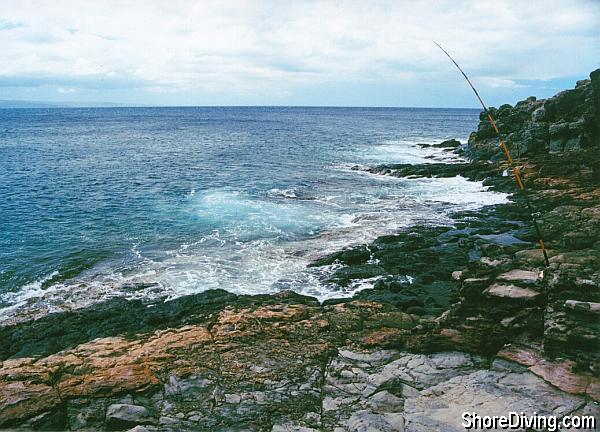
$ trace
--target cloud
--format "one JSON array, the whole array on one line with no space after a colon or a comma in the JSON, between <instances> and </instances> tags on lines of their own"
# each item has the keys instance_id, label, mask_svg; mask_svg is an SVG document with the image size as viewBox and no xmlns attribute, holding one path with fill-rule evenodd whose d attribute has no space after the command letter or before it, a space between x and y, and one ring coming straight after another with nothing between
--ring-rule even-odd
<instances>
[{"instance_id":1,"label":"cloud","mask_svg":"<svg viewBox=\"0 0 600 432\"><path fill-rule=\"evenodd\" d=\"M430 40L439 40L477 81L491 88L515 88L523 80L549 79L586 74L598 65L600 54L600 2L593 0L501 1L464 0L412 1L316 1L288 2L264 1L182 1L80 2L61 0L50 2L0 0L0 30L10 29L0 39L3 60L0 64L0 86L51 84L66 88L96 88L122 86L143 87L147 92L166 93L290 94L306 87L338 82L421 85L425 82L456 82L456 72Z\"/></svg>"},{"instance_id":2,"label":"cloud","mask_svg":"<svg viewBox=\"0 0 600 432\"><path fill-rule=\"evenodd\" d=\"M518 83L515 80L497 77L484 77L481 81L488 86L492 88L522 88L526 87L526 85Z\"/></svg>"},{"instance_id":3,"label":"cloud","mask_svg":"<svg viewBox=\"0 0 600 432\"><path fill-rule=\"evenodd\" d=\"M5 30L11 30L23 27L26 27L26 24L19 22L13 22L8 20L2 19L0 19L0 31Z\"/></svg>"}]
</instances>

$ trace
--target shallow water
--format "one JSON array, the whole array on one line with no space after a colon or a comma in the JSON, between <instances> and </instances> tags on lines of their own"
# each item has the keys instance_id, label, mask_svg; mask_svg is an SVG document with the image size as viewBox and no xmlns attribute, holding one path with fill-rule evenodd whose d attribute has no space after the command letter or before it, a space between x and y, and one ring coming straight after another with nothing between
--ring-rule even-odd
<instances>
[{"instance_id":1,"label":"shallow water","mask_svg":"<svg viewBox=\"0 0 600 432\"><path fill-rule=\"evenodd\" d=\"M348 245L367 242L376 236L418 223L447 224L449 212L506 201L506 195L486 191L480 182L470 182L461 177L441 179L400 179L351 170L351 166L385 163L424 163L456 159L440 149L420 148L417 143L435 143L454 137L464 142L479 120L477 110L431 109L241 107L237 108L110 108L76 109L0 109L0 312L3 318L30 307L50 311L79 306L114 296L138 297L161 296L173 297L219 287L238 293L270 293L287 288L322 299L348 295L369 285L361 281L342 290L324 281L335 268L309 269L305 267L313 258Z\"/></svg>"}]
</instances>

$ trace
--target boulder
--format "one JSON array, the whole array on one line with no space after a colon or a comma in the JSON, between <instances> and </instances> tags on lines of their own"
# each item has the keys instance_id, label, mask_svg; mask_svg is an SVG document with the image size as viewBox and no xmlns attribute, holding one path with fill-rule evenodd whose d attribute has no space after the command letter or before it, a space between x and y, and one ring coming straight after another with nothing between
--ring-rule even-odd
<instances>
[{"instance_id":1,"label":"boulder","mask_svg":"<svg viewBox=\"0 0 600 432\"><path fill-rule=\"evenodd\" d=\"M449 139L451 140L446 140L438 144L433 145L433 147L442 148L456 148L460 146L461 146L461 142L455 139Z\"/></svg>"},{"instance_id":2,"label":"boulder","mask_svg":"<svg viewBox=\"0 0 600 432\"><path fill-rule=\"evenodd\" d=\"M113 404L108 407L106 413L106 422L105 427L109 430L119 430L129 428L138 425L157 424L157 419L153 417L147 408L139 405L123 404Z\"/></svg>"}]
</instances>

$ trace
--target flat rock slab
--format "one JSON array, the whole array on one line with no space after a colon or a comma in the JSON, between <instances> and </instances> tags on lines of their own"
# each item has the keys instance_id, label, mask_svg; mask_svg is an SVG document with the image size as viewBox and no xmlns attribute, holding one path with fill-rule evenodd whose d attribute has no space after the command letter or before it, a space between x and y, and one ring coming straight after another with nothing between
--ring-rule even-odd
<instances>
[{"instance_id":1,"label":"flat rock slab","mask_svg":"<svg viewBox=\"0 0 600 432\"><path fill-rule=\"evenodd\" d=\"M519 269L514 269L505 273L504 273L497 277L497 280L501 281L505 281L524 284L536 284L541 280L539 272L535 271L531 271Z\"/></svg>"},{"instance_id":2,"label":"flat rock slab","mask_svg":"<svg viewBox=\"0 0 600 432\"><path fill-rule=\"evenodd\" d=\"M507 285L496 283L486 289L483 293L488 296L510 299L521 300L533 300L541 294L531 289L519 287L511 284Z\"/></svg>"},{"instance_id":3,"label":"flat rock slab","mask_svg":"<svg viewBox=\"0 0 600 432\"><path fill-rule=\"evenodd\" d=\"M531 372L561 390L568 393L586 395L592 399L598 401L600 400L600 380L589 374L579 374L573 372L575 364L572 360L565 360L560 362L547 360L537 351L530 348L516 345L509 345L498 352L497 357L526 366Z\"/></svg>"},{"instance_id":4,"label":"flat rock slab","mask_svg":"<svg viewBox=\"0 0 600 432\"><path fill-rule=\"evenodd\" d=\"M436 431L464 431L462 416L464 412L475 413L480 416L506 415L510 412L524 412L531 415L535 412L541 415L550 415L563 416L582 405L582 398L560 392L530 372L513 372L489 370L479 370L467 375L458 376L423 391L420 396L406 399L404 407L405 430L415 432Z\"/></svg>"}]
</instances>

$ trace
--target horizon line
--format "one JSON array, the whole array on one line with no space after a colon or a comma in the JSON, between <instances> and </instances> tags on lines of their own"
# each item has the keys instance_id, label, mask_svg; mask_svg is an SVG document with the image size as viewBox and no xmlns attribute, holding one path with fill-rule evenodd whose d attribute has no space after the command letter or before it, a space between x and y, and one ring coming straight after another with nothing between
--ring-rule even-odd
<instances>
[{"instance_id":1,"label":"horizon line","mask_svg":"<svg viewBox=\"0 0 600 432\"><path fill-rule=\"evenodd\" d=\"M481 111L481 108L475 107L469 107L427 106L403 106L381 105L215 105L153 105L114 103L110 102L89 102L90 106L84 103L74 102L63 104L58 102L11 100L0 100L0 109L68 109L91 108L363 108L386 109L450 109L477 110ZM2 106L2 102L7 103L15 103L36 105L36 104L45 106Z\"/></svg>"}]
</instances>

